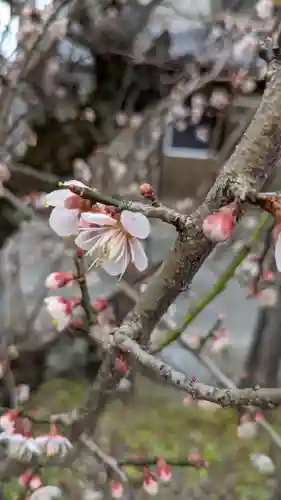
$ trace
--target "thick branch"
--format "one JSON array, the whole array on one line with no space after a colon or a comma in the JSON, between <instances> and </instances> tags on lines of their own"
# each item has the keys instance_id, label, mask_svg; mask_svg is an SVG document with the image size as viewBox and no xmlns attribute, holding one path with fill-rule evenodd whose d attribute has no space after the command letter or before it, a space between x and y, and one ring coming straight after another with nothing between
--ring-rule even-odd
<instances>
[{"instance_id":1,"label":"thick branch","mask_svg":"<svg viewBox=\"0 0 281 500\"><path fill-rule=\"evenodd\" d=\"M222 170L215 183L208 194L205 201L193 215L188 218L185 230L177 237L174 247L169 253L161 268L152 279L133 310L128 316L120 328L120 333L128 335L135 339L147 343L151 332L162 316L181 291L187 289L193 278L212 249L214 245L205 238L202 232L202 217L207 213L217 209L233 200L236 195L243 197L248 192L255 190L259 191L274 172L274 168L280 153L279 137L280 127L281 71L279 63L275 63L273 75L264 94L262 102L244 136L231 157Z\"/></svg>"}]
</instances>

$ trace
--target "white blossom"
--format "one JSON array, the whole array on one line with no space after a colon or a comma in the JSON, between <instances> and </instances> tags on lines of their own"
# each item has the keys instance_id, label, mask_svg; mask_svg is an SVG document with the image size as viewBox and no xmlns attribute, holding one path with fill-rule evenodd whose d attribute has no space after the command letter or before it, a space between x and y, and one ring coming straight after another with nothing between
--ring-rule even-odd
<instances>
[{"instance_id":1,"label":"white blossom","mask_svg":"<svg viewBox=\"0 0 281 500\"><path fill-rule=\"evenodd\" d=\"M31 458L33 454L40 455L40 450L36 444L34 438L26 437L21 434L11 434L7 432L2 432L0 435L0 441L7 442L8 446L8 452L10 456L17 458L21 458L25 456L27 459Z\"/></svg>"},{"instance_id":2,"label":"white blossom","mask_svg":"<svg viewBox=\"0 0 281 500\"><path fill-rule=\"evenodd\" d=\"M46 435L37 437L34 441L37 447L48 456L58 455L59 453L63 458L73 447L70 441L64 436L57 434L55 435Z\"/></svg>"},{"instance_id":3,"label":"white blossom","mask_svg":"<svg viewBox=\"0 0 281 500\"><path fill-rule=\"evenodd\" d=\"M83 213L81 217L87 222L96 226L85 229L81 229L79 236L75 240L77 246L87 251L87 254L94 257L93 265L99 265L108 273L113 276L123 275L131 261L139 271L145 270L148 264L148 261L141 240L147 238L150 232L150 224L147 218L142 214L125 210L121 213L120 220L109 215L100 213Z\"/></svg>"}]
</instances>

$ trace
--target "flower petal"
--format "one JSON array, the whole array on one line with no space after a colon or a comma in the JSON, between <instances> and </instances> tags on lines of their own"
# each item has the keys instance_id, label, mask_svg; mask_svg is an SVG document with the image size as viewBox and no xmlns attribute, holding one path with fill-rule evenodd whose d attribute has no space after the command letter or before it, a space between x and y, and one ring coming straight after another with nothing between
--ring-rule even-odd
<instances>
[{"instance_id":1,"label":"flower petal","mask_svg":"<svg viewBox=\"0 0 281 500\"><path fill-rule=\"evenodd\" d=\"M86 221L90 223L96 224L100 226L113 226L117 224L117 220L113 218L106 214L85 212L81 214L81 218Z\"/></svg>"},{"instance_id":2,"label":"flower petal","mask_svg":"<svg viewBox=\"0 0 281 500\"><path fill-rule=\"evenodd\" d=\"M121 214L120 220L122 225L127 232L133 236L137 238L143 239L147 238L150 232L150 223L148 219L144 215L140 213L135 213L130 211L124 210Z\"/></svg>"},{"instance_id":3,"label":"flower petal","mask_svg":"<svg viewBox=\"0 0 281 500\"><path fill-rule=\"evenodd\" d=\"M71 196L71 192L67 189L59 189L50 193L45 196L45 201L47 205L57 207L55 206L59 206L63 207L64 205L65 200L70 196Z\"/></svg>"},{"instance_id":4,"label":"flower petal","mask_svg":"<svg viewBox=\"0 0 281 500\"><path fill-rule=\"evenodd\" d=\"M122 276L125 272L129 263L130 258L128 249L127 240L124 246L123 245L122 253L118 258L117 260L108 260L104 262L102 266L105 271L112 276L116 276L120 275Z\"/></svg>"},{"instance_id":5,"label":"flower petal","mask_svg":"<svg viewBox=\"0 0 281 500\"><path fill-rule=\"evenodd\" d=\"M91 249L96 242L101 236L105 230L105 228L98 227L100 228L95 228L84 230L82 230L75 240L75 244L80 248L84 250L91 250Z\"/></svg>"},{"instance_id":6,"label":"flower petal","mask_svg":"<svg viewBox=\"0 0 281 500\"><path fill-rule=\"evenodd\" d=\"M70 185L74 185L80 187L89 187L87 186L82 182L77 180L70 180L62 183L66 186Z\"/></svg>"},{"instance_id":7,"label":"flower petal","mask_svg":"<svg viewBox=\"0 0 281 500\"><path fill-rule=\"evenodd\" d=\"M281 233L278 234L280 235L278 235L275 247L275 258L277 269L280 273L281 271Z\"/></svg>"},{"instance_id":8,"label":"flower petal","mask_svg":"<svg viewBox=\"0 0 281 500\"><path fill-rule=\"evenodd\" d=\"M52 229L60 236L64 237L72 235L77 234L78 230L78 222L79 210L72 209L68 209L61 207L55 207L52 212L49 219L49 223Z\"/></svg>"},{"instance_id":9,"label":"flower petal","mask_svg":"<svg viewBox=\"0 0 281 500\"><path fill-rule=\"evenodd\" d=\"M129 242L131 254L132 256L132 260L137 270L141 272L145 270L147 268L148 264L148 260L144 250L143 247L142 243L137 239L136 238L132 238Z\"/></svg>"}]
</instances>

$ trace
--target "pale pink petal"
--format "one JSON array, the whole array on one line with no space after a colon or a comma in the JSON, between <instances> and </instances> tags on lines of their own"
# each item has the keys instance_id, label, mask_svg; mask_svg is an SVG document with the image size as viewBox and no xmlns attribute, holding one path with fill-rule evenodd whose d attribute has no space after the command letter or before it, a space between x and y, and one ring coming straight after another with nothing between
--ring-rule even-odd
<instances>
[{"instance_id":1,"label":"pale pink petal","mask_svg":"<svg viewBox=\"0 0 281 500\"><path fill-rule=\"evenodd\" d=\"M67 189L59 189L50 193L45 196L45 201L47 205L57 207L55 206L59 206L63 207L64 205L65 200L70 196L71 196L71 192Z\"/></svg>"},{"instance_id":2,"label":"pale pink petal","mask_svg":"<svg viewBox=\"0 0 281 500\"><path fill-rule=\"evenodd\" d=\"M80 248L86 250L90 250L96 242L101 236L105 230L105 228L99 228L93 228L89 230L84 230L80 232L80 233L75 240L75 244Z\"/></svg>"},{"instance_id":3,"label":"pale pink petal","mask_svg":"<svg viewBox=\"0 0 281 500\"><path fill-rule=\"evenodd\" d=\"M77 234L78 230L78 222L79 210L72 210L61 207L55 207L52 212L50 216L49 221L51 228L60 236L64 237L72 235Z\"/></svg>"},{"instance_id":4,"label":"pale pink petal","mask_svg":"<svg viewBox=\"0 0 281 500\"><path fill-rule=\"evenodd\" d=\"M87 186L82 182L77 180L69 180L71 181L67 181L63 183L63 185L68 186L68 185L72 185L80 187L89 187Z\"/></svg>"},{"instance_id":5,"label":"pale pink petal","mask_svg":"<svg viewBox=\"0 0 281 500\"><path fill-rule=\"evenodd\" d=\"M108 215L100 213L94 213L86 212L81 214L82 219L90 223L99 225L100 226L112 226L117 224L117 220L112 218Z\"/></svg>"},{"instance_id":6,"label":"pale pink petal","mask_svg":"<svg viewBox=\"0 0 281 500\"><path fill-rule=\"evenodd\" d=\"M110 245L110 241L111 239L116 237L116 233L117 233L116 229L109 229L102 231L101 236L100 234L98 238L93 238L92 247L88 250L87 254L92 255L96 250L98 253L98 257L102 259L107 257L106 256L107 250L107 245ZM103 257L103 253L104 251L104 255Z\"/></svg>"},{"instance_id":7,"label":"pale pink petal","mask_svg":"<svg viewBox=\"0 0 281 500\"><path fill-rule=\"evenodd\" d=\"M126 242L123 247L122 252L117 260L107 260L102 266L105 271L112 276L116 276L120 275L122 276L125 272L129 263L130 257L129 259L129 254L127 242Z\"/></svg>"},{"instance_id":8,"label":"pale pink petal","mask_svg":"<svg viewBox=\"0 0 281 500\"><path fill-rule=\"evenodd\" d=\"M137 270L141 272L143 271L147 268L148 264L148 260L144 250L141 242L135 238L132 238L129 242L131 254L132 256L132 260Z\"/></svg>"},{"instance_id":9,"label":"pale pink petal","mask_svg":"<svg viewBox=\"0 0 281 500\"><path fill-rule=\"evenodd\" d=\"M281 233L279 233L276 243L275 248L275 256L276 266L278 271L281 272Z\"/></svg>"},{"instance_id":10,"label":"pale pink petal","mask_svg":"<svg viewBox=\"0 0 281 500\"><path fill-rule=\"evenodd\" d=\"M127 245L127 240L126 236L122 231L118 232L116 230L116 235L111 239L110 243L109 254L110 252L109 258L110 260L115 261L122 257L123 253L124 253L124 249Z\"/></svg>"},{"instance_id":11,"label":"pale pink petal","mask_svg":"<svg viewBox=\"0 0 281 500\"><path fill-rule=\"evenodd\" d=\"M133 236L137 238L143 239L147 238L150 232L150 223L148 219L142 214L124 210L121 214L120 220L122 225L127 232Z\"/></svg>"}]
</instances>

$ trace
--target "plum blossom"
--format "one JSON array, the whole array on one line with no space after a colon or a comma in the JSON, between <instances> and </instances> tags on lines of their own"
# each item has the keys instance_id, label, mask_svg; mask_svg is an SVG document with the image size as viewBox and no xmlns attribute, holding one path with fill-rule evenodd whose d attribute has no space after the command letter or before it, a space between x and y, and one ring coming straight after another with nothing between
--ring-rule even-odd
<instances>
[{"instance_id":1,"label":"plum blossom","mask_svg":"<svg viewBox=\"0 0 281 500\"><path fill-rule=\"evenodd\" d=\"M57 330L58 331L62 331L68 326L72 319L72 311L75 306L78 305L78 300L73 299L68 300L63 297L57 296L51 296L44 299L47 310L52 317L53 318L53 322Z\"/></svg>"},{"instance_id":2,"label":"plum blossom","mask_svg":"<svg viewBox=\"0 0 281 500\"><path fill-rule=\"evenodd\" d=\"M53 426L51 432L47 435L40 436L34 439L36 446L43 452L48 456L58 455L59 453L63 458L73 447L70 441L64 436L57 433L56 426Z\"/></svg>"},{"instance_id":3,"label":"plum blossom","mask_svg":"<svg viewBox=\"0 0 281 500\"><path fill-rule=\"evenodd\" d=\"M240 423L237 429L237 434L240 439L251 439L255 437L256 437L258 429L257 430L257 425L256 421L251 420L251 418L247 415L243 415L241 418Z\"/></svg>"},{"instance_id":4,"label":"plum blossom","mask_svg":"<svg viewBox=\"0 0 281 500\"><path fill-rule=\"evenodd\" d=\"M42 486L42 483L41 478L37 475L33 475L33 471L27 470L17 478L20 485L24 487L28 486L31 490L36 490Z\"/></svg>"},{"instance_id":5,"label":"plum blossom","mask_svg":"<svg viewBox=\"0 0 281 500\"><path fill-rule=\"evenodd\" d=\"M67 188L65 189L58 189L46 195L45 200L46 206L54 207L49 218L49 223L52 229L60 236L65 237L77 234L78 232L79 218L82 206L84 208L83 200L78 196L74 194ZM81 181L71 180L63 183L64 186L73 185L80 187L87 187Z\"/></svg>"},{"instance_id":6,"label":"plum blossom","mask_svg":"<svg viewBox=\"0 0 281 500\"><path fill-rule=\"evenodd\" d=\"M271 17L272 16L273 8L273 4L272 0L260 0L256 3L255 8L256 12L258 17L263 20L265 20Z\"/></svg>"},{"instance_id":7,"label":"plum blossom","mask_svg":"<svg viewBox=\"0 0 281 500\"><path fill-rule=\"evenodd\" d=\"M3 430L8 434L12 434L15 430L15 421L18 416L19 412L18 408L15 410L11 410L3 414L0 418L0 425Z\"/></svg>"},{"instance_id":8,"label":"plum blossom","mask_svg":"<svg viewBox=\"0 0 281 500\"><path fill-rule=\"evenodd\" d=\"M274 464L270 457L266 455L258 453L253 453L250 455L250 459L253 466L262 473L266 474L270 474L274 472L275 468Z\"/></svg>"},{"instance_id":9,"label":"plum blossom","mask_svg":"<svg viewBox=\"0 0 281 500\"><path fill-rule=\"evenodd\" d=\"M149 494L149 495L154 496L158 493L159 487L158 488L158 483L155 477L146 466L144 469L143 489Z\"/></svg>"},{"instance_id":10,"label":"plum blossom","mask_svg":"<svg viewBox=\"0 0 281 500\"><path fill-rule=\"evenodd\" d=\"M76 245L82 249L87 250L87 254L94 257L93 265L97 265L102 267L109 274L113 276L123 275L131 261L139 272L146 269L148 262L141 240L147 238L150 232L150 224L147 218L142 214L125 210L117 217L102 213L83 213L81 216L83 220L93 225L94 227L82 229L75 241Z\"/></svg>"},{"instance_id":11,"label":"plum blossom","mask_svg":"<svg viewBox=\"0 0 281 500\"><path fill-rule=\"evenodd\" d=\"M165 462L163 458L159 457L156 462L156 469L157 475L162 483L169 483L172 477L171 467Z\"/></svg>"},{"instance_id":12,"label":"plum blossom","mask_svg":"<svg viewBox=\"0 0 281 500\"><path fill-rule=\"evenodd\" d=\"M72 285L74 277L72 272L54 272L50 274L49 274L46 279L45 281L45 285L47 288L54 289Z\"/></svg>"},{"instance_id":13,"label":"plum blossom","mask_svg":"<svg viewBox=\"0 0 281 500\"><path fill-rule=\"evenodd\" d=\"M109 483L109 489L112 497L118 499L122 498L124 493L124 489L121 483L117 481L113 480L110 480Z\"/></svg>"},{"instance_id":14,"label":"plum blossom","mask_svg":"<svg viewBox=\"0 0 281 500\"><path fill-rule=\"evenodd\" d=\"M36 444L34 439L28 436L25 436L21 434L15 434L17 433L12 434L7 432L2 432L0 435L0 441L8 442L8 451L9 455L17 458L21 458L25 456L29 460L33 454L40 455L40 450Z\"/></svg>"}]
</instances>

